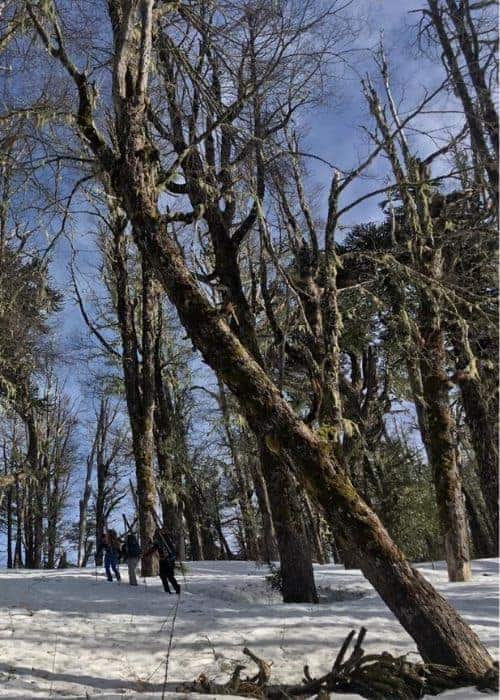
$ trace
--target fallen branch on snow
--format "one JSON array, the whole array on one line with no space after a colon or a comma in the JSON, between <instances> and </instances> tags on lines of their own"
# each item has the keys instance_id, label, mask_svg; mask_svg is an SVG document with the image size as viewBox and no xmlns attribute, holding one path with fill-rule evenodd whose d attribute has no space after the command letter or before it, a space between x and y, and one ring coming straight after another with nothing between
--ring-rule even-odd
<instances>
[{"instance_id":1,"label":"fallen branch on snow","mask_svg":"<svg viewBox=\"0 0 500 700\"><path fill-rule=\"evenodd\" d=\"M311 677L308 666L304 666L304 678L302 683L297 685L283 684L270 685L271 665L258 657L246 647L242 652L256 664L258 672L253 676L242 679L240 675L245 666L237 665L227 683L219 684L211 682L205 674L201 674L194 683L183 685L179 690L183 692L194 692L215 695L235 695L276 700L288 697L307 698L312 696L327 697L329 693L357 693L362 697L377 700L395 699L408 700L420 698L424 695L437 695L447 690L473 686L485 691L498 691L498 666L494 667L482 677L474 676L456 668L423 662L415 663L407 661L406 656L395 657L388 653L366 655L362 645L366 632L365 628L360 629L349 658L343 660L355 636L355 630L351 631L342 644L331 671L316 679Z\"/></svg>"}]
</instances>

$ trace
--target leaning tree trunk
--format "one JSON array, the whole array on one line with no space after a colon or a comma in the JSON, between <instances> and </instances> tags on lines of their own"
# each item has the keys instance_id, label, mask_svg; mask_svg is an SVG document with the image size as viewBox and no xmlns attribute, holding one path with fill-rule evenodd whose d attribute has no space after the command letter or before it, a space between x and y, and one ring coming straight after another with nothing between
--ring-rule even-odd
<instances>
[{"instance_id":1,"label":"leaning tree trunk","mask_svg":"<svg viewBox=\"0 0 500 700\"><path fill-rule=\"evenodd\" d=\"M295 472L314 499L322 506L338 539L341 534L346 545L358 551L360 568L415 641L424 659L438 663L464 667L475 672L483 672L491 667L491 657L478 638L457 613L416 570L409 565L376 516L361 499L342 470L325 451L323 443L292 411L276 387L235 337L217 311L210 306L199 290L174 242L167 236L152 202L142 198L139 204L135 185L121 178L115 185L122 193L134 225L136 240L148 258L191 338L209 366L220 375L238 400L241 409L254 433L273 445L276 456L293 464Z\"/></svg>"}]
</instances>

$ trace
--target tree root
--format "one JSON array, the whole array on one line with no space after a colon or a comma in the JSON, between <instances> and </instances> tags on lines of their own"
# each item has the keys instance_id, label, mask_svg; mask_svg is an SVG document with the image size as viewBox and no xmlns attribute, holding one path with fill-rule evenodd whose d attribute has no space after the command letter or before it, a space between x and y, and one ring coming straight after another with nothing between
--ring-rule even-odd
<instances>
[{"instance_id":1,"label":"tree root","mask_svg":"<svg viewBox=\"0 0 500 700\"><path fill-rule=\"evenodd\" d=\"M311 677L308 666L304 666L304 677L302 683L297 685L285 684L274 685L270 683L271 664L261 659L247 648L242 651L257 665L258 672L253 676L242 679L240 675L245 666L238 664L226 684L212 683L205 674L201 674L194 683L182 685L181 691L203 693L214 695L233 695L274 700L289 698L327 698L330 693L357 693L362 697L377 700L395 699L406 700L421 698L425 695L437 695L447 690L463 687L473 686L486 692L497 692L499 687L498 666L494 666L483 676L472 675L461 669L430 663L414 663L407 661L406 656L395 657L388 653L365 655L362 645L367 630L362 626L357 636L350 656L345 660L345 656L355 637L355 630L351 631L344 641L337 655L331 671L316 679Z\"/></svg>"}]
</instances>

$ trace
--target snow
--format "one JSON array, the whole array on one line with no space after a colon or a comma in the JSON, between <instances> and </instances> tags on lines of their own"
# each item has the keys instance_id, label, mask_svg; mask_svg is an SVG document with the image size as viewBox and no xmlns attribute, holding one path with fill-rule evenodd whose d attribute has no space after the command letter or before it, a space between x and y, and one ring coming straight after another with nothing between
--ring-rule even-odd
<instances>
[{"instance_id":1,"label":"snow","mask_svg":"<svg viewBox=\"0 0 500 700\"><path fill-rule=\"evenodd\" d=\"M265 583L266 567L244 562L188 562L181 598L165 595L158 579L149 579L136 588L127 585L126 571L121 584L107 582L101 571L96 578L93 569L71 569L59 571L0 570L0 698L44 698L51 697L115 699L124 696L157 699L161 696L172 619L178 603L168 674L169 700L182 697L177 692L183 682L191 682L202 673L219 682L225 682L237 662L245 663L242 648L247 645L258 655L273 663L273 680L301 681L303 664L308 663L313 676L327 671L341 643L350 630L365 625L368 630L365 646L368 653L386 650L395 655L416 651L415 645L361 574L335 565L316 566L316 576L323 602L319 605L284 605ZM473 580L469 583L449 584L443 564L418 566L424 575L444 594L474 628L493 655L498 651L498 560L478 560L473 564ZM485 696L470 688L442 695L458 699ZM341 695L346 699L359 696Z\"/></svg>"}]
</instances>

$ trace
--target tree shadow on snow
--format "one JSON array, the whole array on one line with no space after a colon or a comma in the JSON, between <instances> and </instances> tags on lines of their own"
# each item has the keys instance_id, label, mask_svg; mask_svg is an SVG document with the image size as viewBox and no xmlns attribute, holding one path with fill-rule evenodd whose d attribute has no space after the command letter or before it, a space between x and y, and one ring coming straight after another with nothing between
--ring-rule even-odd
<instances>
[{"instance_id":1,"label":"tree shadow on snow","mask_svg":"<svg viewBox=\"0 0 500 700\"><path fill-rule=\"evenodd\" d=\"M81 674L54 672L43 669L33 668L21 666L0 662L0 672L8 673L10 675L23 676L42 679L47 682L55 684L59 682L91 687L103 690L133 690L139 692L157 692L162 690L163 684L137 680L125 680L118 678L98 677ZM172 690L180 683L167 684Z\"/></svg>"}]
</instances>

